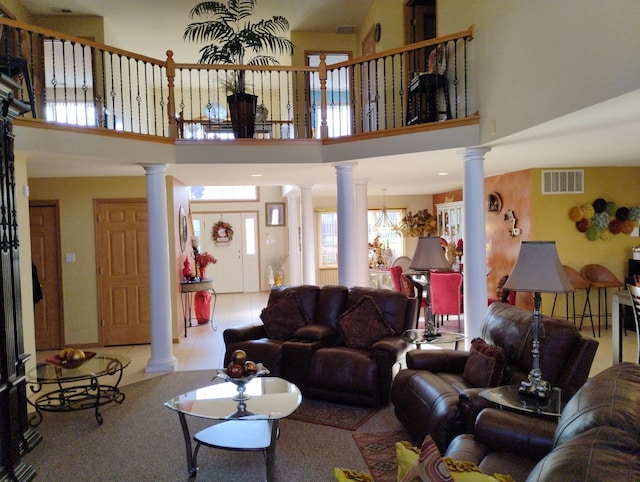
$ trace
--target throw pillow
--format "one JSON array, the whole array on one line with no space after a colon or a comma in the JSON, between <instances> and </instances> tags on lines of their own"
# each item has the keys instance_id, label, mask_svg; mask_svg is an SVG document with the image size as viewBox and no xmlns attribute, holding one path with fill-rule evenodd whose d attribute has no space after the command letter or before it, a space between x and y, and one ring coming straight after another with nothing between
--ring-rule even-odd
<instances>
[{"instance_id":1,"label":"throw pillow","mask_svg":"<svg viewBox=\"0 0 640 482\"><path fill-rule=\"evenodd\" d=\"M452 482L454 481L442 458L436 445L430 435L427 435L422 444L417 459L404 476L401 482L422 482L426 481L437 482Z\"/></svg>"},{"instance_id":2,"label":"throw pillow","mask_svg":"<svg viewBox=\"0 0 640 482\"><path fill-rule=\"evenodd\" d=\"M334 468L334 476L337 482L347 482L351 481L360 482L372 482L372 478L369 473L363 472L358 472L354 470L347 469L341 468Z\"/></svg>"},{"instance_id":3,"label":"throw pillow","mask_svg":"<svg viewBox=\"0 0 640 482\"><path fill-rule=\"evenodd\" d=\"M447 469L455 482L515 482L511 476L497 473L491 476L482 472L478 466L471 462L457 460L449 457L443 457L442 459L446 465ZM411 467L418 458L420 450L409 442L405 441L395 443L396 449L398 470L397 477L398 482L402 481ZM416 479L420 481L425 480L430 481L430 478L424 479Z\"/></svg>"},{"instance_id":4,"label":"throw pillow","mask_svg":"<svg viewBox=\"0 0 640 482\"><path fill-rule=\"evenodd\" d=\"M338 327L347 347L366 349L370 348L374 343L385 337L393 335L393 330L386 322L375 301L371 296L362 296L356 303L338 318Z\"/></svg>"},{"instance_id":5,"label":"throw pillow","mask_svg":"<svg viewBox=\"0 0 640 482\"><path fill-rule=\"evenodd\" d=\"M465 366L463 374L463 378L474 387L495 387L500 385L502 381L506 364L506 360L504 350L498 346L487 344L482 338L476 338L471 341L471 347L468 359Z\"/></svg>"},{"instance_id":6,"label":"throw pillow","mask_svg":"<svg viewBox=\"0 0 640 482\"><path fill-rule=\"evenodd\" d=\"M419 449L407 441L401 441L395 443L398 470L397 475L397 482L401 482L404 477L412 465L414 464L418 457Z\"/></svg>"},{"instance_id":7,"label":"throw pillow","mask_svg":"<svg viewBox=\"0 0 640 482\"><path fill-rule=\"evenodd\" d=\"M300 308L297 295L294 291L289 291L276 301L270 304L262 310L260 317L263 322L268 336L272 339L285 341L291 339L296 330L310 323Z\"/></svg>"}]
</instances>

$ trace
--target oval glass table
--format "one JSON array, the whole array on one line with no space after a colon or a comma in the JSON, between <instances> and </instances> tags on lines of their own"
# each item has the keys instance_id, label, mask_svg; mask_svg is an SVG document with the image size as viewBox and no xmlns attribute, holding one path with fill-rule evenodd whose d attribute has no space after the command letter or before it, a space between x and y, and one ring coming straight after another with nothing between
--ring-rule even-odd
<instances>
[{"instance_id":1,"label":"oval glass table","mask_svg":"<svg viewBox=\"0 0 640 482\"><path fill-rule=\"evenodd\" d=\"M257 377L242 386L242 393L237 385L231 382L223 382L197 389L175 397L165 402L165 406L178 414L184 436L189 476L195 476L197 472L197 455L201 445L224 450L263 451L266 460L267 480L274 481L275 455L275 446L278 434L278 421L294 412L303 400L300 390L293 384L283 379L275 377ZM215 424L196 433L192 438L197 444L192 451L191 439L186 415L220 421Z\"/></svg>"},{"instance_id":2,"label":"oval glass table","mask_svg":"<svg viewBox=\"0 0 640 482\"><path fill-rule=\"evenodd\" d=\"M127 356L111 354L96 354L79 365L70 368L49 361L38 363L36 367L28 372L26 381L32 393L37 394L41 393L34 401L29 400L30 404L35 407L37 413L29 419L30 426L37 426L42 420L42 412L69 412L93 408L98 425L104 421L98 407L113 402L122 403L126 395L119 390L118 386L122 378L123 370L132 362Z\"/></svg>"}]
</instances>

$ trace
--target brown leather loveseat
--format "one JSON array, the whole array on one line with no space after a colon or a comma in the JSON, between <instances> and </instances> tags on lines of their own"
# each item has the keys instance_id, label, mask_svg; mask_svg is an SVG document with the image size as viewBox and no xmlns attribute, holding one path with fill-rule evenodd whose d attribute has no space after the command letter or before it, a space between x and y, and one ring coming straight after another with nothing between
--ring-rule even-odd
<instances>
[{"instance_id":1,"label":"brown leather loveseat","mask_svg":"<svg viewBox=\"0 0 640 482\"><path fill-rule=\"evenodd\" d=\"M486 473L501 473L511 475L515 480L531 482L582 481L598 481L635 482L640 480L640 365L632 363L622 363L607 369L587 381L584 385L566 404L558 423L528 415L489 408L482 411L476 421L475 435L467 434L460 435L452 441L445 455L454 458L474 462Z\"/></svg>"},{"instance_id":2,"label":"brown leather loveseat","mask_svg":"<svg viewBox=\"0 0 640 482\"><path fill-rule=\"evenodd\" d=\"M427 434L431 435L441 452L445 451L451 440L458 434L473 432L476 419L481 410L492 405L478 394L489 386L506 385L519 385L521 381L526 380L532 365L532 354L531 311L498 301L490 305L487 310L481 336L487 344L501 347L504 354L504 374L491 385L476 385L465 376L470 353L462 350L412 350L407 353L407 368L400 371L393 381L391 394L396 416L407 429L416 443L421 443ZM581 336L572 323L544 316L543 322L546 335L540 342L540 365L544 379L562 390L562 399L567 400L586 382L597 348L597 341Z\"/></svg>"},{"instance_id":3,"label":"brown leather loveseat","mask_svg":"<svg viewBox=\"0 0 640 482\"><path fill-rule=\"evenodd\" d=\"M276 288L271 291L267 305L261 315L262 323L228 328L223 333L225 345L225 366L230 360L234 350L243 349L250 360L263 363L270 371L272 376L280 376L296 384L306 397L365 406L383 406L388 404L391 381L404 359L407 347L400 337L403 331L413 327L417 311L417 298L407 298L404 294L389 290L360 287L302 285L298 286Z\"/></svg>"}]
</instances>

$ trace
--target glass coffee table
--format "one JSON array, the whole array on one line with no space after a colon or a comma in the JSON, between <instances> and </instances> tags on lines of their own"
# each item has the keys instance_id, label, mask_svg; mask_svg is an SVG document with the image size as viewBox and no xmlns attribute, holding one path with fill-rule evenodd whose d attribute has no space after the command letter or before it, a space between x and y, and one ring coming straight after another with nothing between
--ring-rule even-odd
<instances>
[{"instance_id":1,"label":"glass coffee table","mask_svg":"<svg viewBox=\"0 0 640 482\"><path fill-rule=\"evenodd\" d=\"M454 343L454 349L458 349L458 343L465 340L467 336L462 333L452 332L439 332L439 336L425 336L425 329L411 329L403 332L401 337L404 342L415 344L419 350L422 345L434 345L450 343Z\"/></svg>"},{"instance_id":2,"label":"glass coffee table","mask_svg":"<svg viewBox=\"0 0 640 482\"><path fill-rule=\"evenodd\" d=\"M132 362L127 356L111 354L96 354L92 352L87 352L87 359L68 366L61 364L58 357L50 357L44 362L38 363L36 367L28 372L26 380L32 394L39 394L35 400L28 400L31 405L35 407L36 413L28 419L31 426L37 426L42 420L42 412L69 412L93 408L98 425L103 423L103 418L99 410L100 406L113 402L122 403L126 395L120 391L118 387L123 375L123 370Z\"/></svg>"},{"instance_id":3,"label":"glass coffee table","mask_svg":"<svg viewBox=\"0 0 640 482\"><path fill-rule=\"evenodd\" d=\"M201 445L226 450L263 451L266 459L267 481L274 481L275 455L275 446L278 434L278 421L294 412L303 400L300 390L293 384L283 379L275 377L257 377L245 384L242 391L233 382L222 382L194 390L173 398L165 403L166 407L177 412L184 436L189 477L197 474L197 455ZM221 421L193 435L196 445L193 451L186 415Z\"/></svg>"}]
</instances>

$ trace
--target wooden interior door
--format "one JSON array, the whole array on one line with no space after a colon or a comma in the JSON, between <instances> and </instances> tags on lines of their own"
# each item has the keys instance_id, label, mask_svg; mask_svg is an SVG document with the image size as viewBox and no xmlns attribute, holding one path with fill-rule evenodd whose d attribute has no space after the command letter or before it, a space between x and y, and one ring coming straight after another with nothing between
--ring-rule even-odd
<instances>
[{"instance_id":1,"label":"wooden interior door","mask_svg":"<svg viewBox=\"0 0 640 482\"><path fill-rule=\"evenodd\" d=\"M36 350L54 350L61 349L64 345L64 335L61 282L61 259L59 217L59 206L57 201L31 201L29 209L31 240L31 258L37 269L38 276L44 298L34 306L34 313Z\"/></svg>"},{"instance_id":2,"label":"wooden interior door","mask_svg":"<svg viewBox=\"0 0 640 482\"><path fill-rule=\"evenodd\" d=\"M98 285L98 299L101 339L103 346L150 343L151 332L149 282L148 231L148 213L146 200L95 200L96 220L96 246Z\"/></svg>"}]
</instances>

